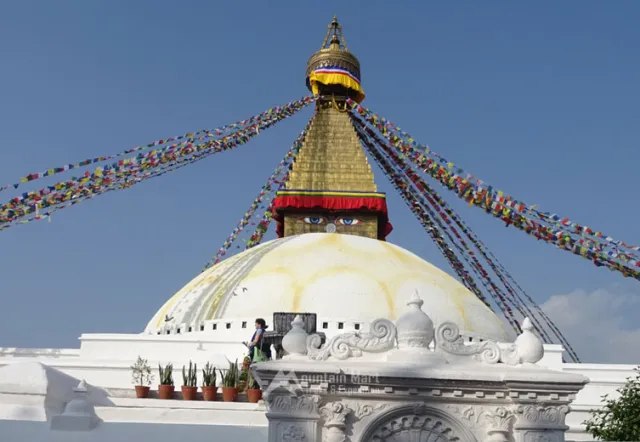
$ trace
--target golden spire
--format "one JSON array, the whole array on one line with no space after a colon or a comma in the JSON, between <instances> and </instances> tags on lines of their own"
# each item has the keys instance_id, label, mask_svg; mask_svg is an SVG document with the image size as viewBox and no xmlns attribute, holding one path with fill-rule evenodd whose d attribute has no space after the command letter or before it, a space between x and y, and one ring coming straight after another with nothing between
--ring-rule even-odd
<instances>
[{"instance_id":1,"label":"golden spire","mask_svg":"<svg viewBox=\"0 0 640 442\"><path fill-rule=\"evenodd\" d=\"M312 55L307 64L307 85L319 98L316 104L316 113L291 170L285 189L278 191L275 202L278 224L278 236L287 236L316 232L334 232L383 239L390 230L388 222L385 195L378 193L371 168L346 109L346 97L359 101L365 98L360 83L360 65L358 60L348 49L338 20L334 15L319 51Z\"/></svg>"},{"instance_id":2,"label":"golden spire","mask_svg":"<svg viewBox=\"0 0 640 442\"><path fill-rule=\"evenodd\" d=\"M365 155L353 126L347 114L336 109L332 100L322 100L318 105L318 109L292 169L289 180L286 185L286 189L300 189L311 190L377 192L371 168Z\"/></svg>"}]
</instances>

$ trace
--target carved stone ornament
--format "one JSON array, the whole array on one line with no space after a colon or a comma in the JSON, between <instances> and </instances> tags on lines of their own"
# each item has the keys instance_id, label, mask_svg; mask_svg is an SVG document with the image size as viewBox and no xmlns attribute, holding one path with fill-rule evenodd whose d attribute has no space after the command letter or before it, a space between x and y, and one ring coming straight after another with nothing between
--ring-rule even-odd
<instances>
[{"instance_id":1,"label":"carved stone ornament","mask_svg":"<svg viewBox=\"0 0 640 442\"><path fill-rule=\"evenodd\" d=\"M398 344L399 348L423 348L427 349L433 340L434 336L434 326L431 319L422 309L424 302L419 296L416 290L407 304L408 310L396 321L396 325L398 336Z\"/></svg>"},{"instance_id":2,"label":"carved stone ornament","mask_svg":"<svg viewBox=\"0 0 640 442\"><path fill-rule=\"evenodd\" d=\"M283 430L282 435L282 440L286 442L301 442L306 441L306 435L304 431L301 427L292 424L288 426Z\"/></svg>"},{"instance_id":3,"label":"carved stone ornament","mask_svg":"<svg viewBox=\"0 0 640 442\"><path fill-rule=\"evenodd\" d=\"M323 442L345 442L347 439L345 432L347 416L353 411L341 402L334 402L326 405L320 409L321 414L324 419Z\"/></svg>"},{"instance_id":4,"label":"carved stone ornament","mask_svg":"<svg viewBox=\"0 0 640 442\"><path fill-rule=\"evenodd\" d=\"M325 420L324 425L326 427L344 427L347 416L353 411L348 407L344 404L340 402L333 402L327 404L320 409L320 413Z\"/></svg>"},{"instance_id":5,"label":"carved stone ornament","mask_svg":"<svg viewBox=\"0 0 640 442\"><path fill-rule=\"evenodd\" d=\"M358 420L360 420L375 413L383 410L388 407L388 404L377 404L379 405L364 404L357 402L352 404L348 402L348 406L354 410L354 417Z\"/></svg>"},{"instance_id":6,"label":"carved stone ornament","mask_svg":"<svg viewBox=\"0 0 640 442\"><path fill-rule=\"evenodd\" d=\"M318 414L318 405L320 398L318 395L302 396L278 395L270 396L267 403L270 412L274 413L297 414L309 414L314 415Z\"/></svg>"},{"instance_id":7,"label":"carved stone ornament","mask_svg":"<svg viewBox=\"0 0 640 442\"><path fill-rule=\"evenodd\" d=\"M566 415L569 411L569 407L563 405L559 406L524 405L519 405L516 410L516 412L519 416L518 424L534 424L537 426L549 426L560 427L564 425Z\"/></svg>"},{"instance_id":8,"label":"carved stone ornament","mask_svg":"<svg viewBox=\"0 0 640 442\"><path fill-rule=\"evenodd\" d=\"M487 434L489 437L488 442L506 442L510 441L508 436L511 432L511 424L515 417L510 411L503 407L498 407L491 411L485 411L484 418L488 426L487 429Z\"/></svg>"},{"instance_id":9,"label":"carved stone ornament","mask_svg":"<svg viewBox=\"0 0 640 442\"><path fill-rule=\"evenodd\" d=\"M506 364L513 365L525 363L534 364L540 361L544 355L544 346L542 342L533 332L534 328L530 318L525 318L522 325L522 334L517 337L514 343L502 351L501 361Z\"/></svg>"},{"instance_id":10,"label":"carved stone ornament","mask_svg":"<svg viewBox=\"0 0 640 442\"><path fill-rule=\"evenodd\" d=\"M308 336L304 328L304 323L300 315L296 315L294 319L291 323L292 327L289 332L285 334L282 340L282 346L287 353L293 355L306 355L306 341Z\"/></svg>"},{"instance_id":11,"label":"carved stone ornament","mask_svg":"<svg viewBox=\"0 0 640 442\"><path fill-rule=\"evenodd\" d=\"M310 359L317 360L326 360L330 357L340 360L344 360L353 357L358 357L362 356L363 352L378 353L385 352L395 347L397 331L395 325L390 321L386 319L377 319L372 322L369 332L363 333L358 331L345 333L335 336L321 348L321 338L318 334L310 335L307 339L307 352Z\"/></svg>"},{"instance_id":12,"label":"carved stone ornament","mask_svg":"<svg viewBox=\"0 0 640 442\"><path fill-rule=\"evenodd\" d=\"M437 442L457 442L461 441L460 436L445 422L438 418L427 415L406 414L395 418L388 421L377 429L368 440L380 442L385 441L394 441L411 440Z\"/></svg>"},{"instance_id":13,"label":"carved stone ornament","mask_svg":"<svg viewBox=\"0 0 640 442\"><path fill-rule=\"evenodd\" d=\"M451 355L465 357L473 357L475 360L489 364L495 364L499 362L501 358L501 352L497 343L492 341L486 341L479 343L465 344L464 338L460 336L460 332L457 324L446 322L437 327L435 340L437 351L442 351Z\"/></svg>"}]
</instances>

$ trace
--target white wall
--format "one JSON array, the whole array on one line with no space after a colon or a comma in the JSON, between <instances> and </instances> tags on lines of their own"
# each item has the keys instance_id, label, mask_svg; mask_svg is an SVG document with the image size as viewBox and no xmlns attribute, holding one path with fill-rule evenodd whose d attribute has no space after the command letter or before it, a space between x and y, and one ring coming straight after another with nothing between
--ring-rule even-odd
<instances>
[{"instance_id":1,"label":"white wall","mask_svg":"<svg viewBox=\"0 0 640 442\"><path fill-rule=\"evenodd\" d=\"M26 349L0 348L0 366L27 361L39 361L77 379L84 379L90 384L110 389L125 389L133 392L131 381L130 366L139 355L148 360L156 376L157 385L157 364L173 362L175 369L174 379L177 387L181 384L180 368L191 360L201 367L209 361L219 368L226 368L228 359L242 358L248 350L238 341L249 333L243 340L248 340L252 331L242 327L242 322L232 320L232 327L226 330L226 325L218 325L220 333L185 333L165 335L133 334L129 335L115 334L97 334L81 335L81 349ZM577 396L572 406L572 411L567 418L567 425L571 426L566 440L592 440L584 431L583 422L589 418L591 409L599 408L603 394L612 394L625 383L626 378L634 375L634 365L598 364L575 364L562 362L562 347L558 345L546 345L544 359L539 363L552 369L584 375L591 381ZM353 326L345 322L343 331L353 330ZM336 321L327 325L331 331L335 328ZM320 331L324 331L320 322ZM366 329L365 323L361 329Z\"/></svg>"},{"instance_id":2,"label":"white wall","mask_svg":"<svg viewBox=\"0 0 640 442\"><path fill-rule=\"evenodd\" d=\"M20 421L12 421L0 420L0 441L5 442L118 442L141 441L166 442L186 441L193 442L229 442L236 441L259 442L268 440L268 431L266 427L256 427L252 428L237 426L207 425L188 425L155 423L103 422L95 429L89 432L51 431L47 422Z\"/></svg>"}]
</instances>

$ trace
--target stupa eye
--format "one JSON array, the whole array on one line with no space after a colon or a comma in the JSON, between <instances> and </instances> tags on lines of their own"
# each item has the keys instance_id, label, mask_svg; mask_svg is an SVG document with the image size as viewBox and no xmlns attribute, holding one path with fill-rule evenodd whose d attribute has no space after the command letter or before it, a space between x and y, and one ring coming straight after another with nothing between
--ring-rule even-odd
<instances>
[{"instance_id":1,"label":"stupa eye","mask_svg":"<svg viewBox=\"0 0 640 442\"><path fill-rule=\"evenodd\" d=\"M362 220L355 218L342 217L336 220L337 225L338 224L348 226L352 226L360 224L363 222Z\"/></svg>"},{"instance_id":2,"label":"stupa eye","mask_svg":"<svg viewBox=\"0 0 640 442\"><path fill-rule=\"evenodd\" d=\"M320 225L326 223L326 218L322 217L304 217L300 219L305 223L308 224Z\"/></svg>"}]
</instances>

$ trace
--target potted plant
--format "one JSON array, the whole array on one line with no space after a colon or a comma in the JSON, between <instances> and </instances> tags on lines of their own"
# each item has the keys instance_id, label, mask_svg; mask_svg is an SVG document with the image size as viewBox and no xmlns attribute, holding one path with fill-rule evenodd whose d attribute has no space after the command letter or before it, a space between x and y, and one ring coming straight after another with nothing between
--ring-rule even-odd
<instances>
[{"instance_id":1,"label":"potted plant","mask_svg":"<svg viewBox=\"0 0 640 442\"><path fill-rule=\"evenodd\" d=\"M229 363L229 367L224 374L221 371L222 379L222 391L223 401L228 402L232 402L236 400L238 395L238 391L239 371L236 358L236 361L233 363Z\"/></svg>"},{"instance_id":2,"label":"potted plant","mask_svg":"<svg viewBox=\"0 0 640 442\"><path fill-rule=\"evenodd\" d=\"M172 374L173 369L173 365L170 363L163 367L159 365L160 386L158 386L159 398L162 399L172 399L174 394L175 389Z\"/></svg>"},{"instance_id":3,"label":"potted plant","mask_svg":"<svg viewBox=\"0 0 640 442\"><path fill-rule=\"evenodd\" d=\"M135 389L137 398L148 398L150 387L154 377L151 372L151 369L146 359L142 359L141 356L138 356L136 363L131 366L132 374L132 381L135 386Z\"/></svg>"},{"instance_id":4,"label":"potted plant","mask_svg":"<svg viewBox=\"0 0 640 442\"><path fill-rule=\"evenodd\" d=\"M245 356L243 360L242 368L244 372L244 370L248 370L251 364L251 360L249 356Z\"/></svg>"},{"instance_id":5,"label":"potted plant","mask_svg":"<svg viewBox=\"0 0 640 442\"><path fill-rule=\"evenodd\" d=\"M242 370L241 370L239 375L237 388L238 387L238 392L244 392L247 387L247 385L248 371Z\"/></svg>"},{"instance_id":6,"label":"potted plant","mask_svg":"<svg viewBox=\"0 0 640 442\"><path fill-rule=\"evenodd\" d=\"M207 363L202 371L203 382L202 389L203 397L205 401L215 401L217 394L216 377L216 373L215 368L211 364Z\"/></svg>"},{"instance_id":7,"label":"potted plant","mask_svg":"<svg viewBox=\"0 0 640 442\"><path fill-rule=\"evenodd\" d=\"M253 403L257 403L262 397L262 392L258 383L253 376L253 375L249 370L248 374L247 385L247 394L248 402Z\"/></svg>"},{"instance_id":8,"label":"potted plant","mask_svg":"<svg viewBox=\"0 0 640 442\"><path fill-rule=\"evenodd\" d=\"M183 400L195 400L197 392L197 364L193 364L190 360L188 372L186 370L184 365L182 368L183 384L181 388Z\"/></svg>"}]
</instances>

